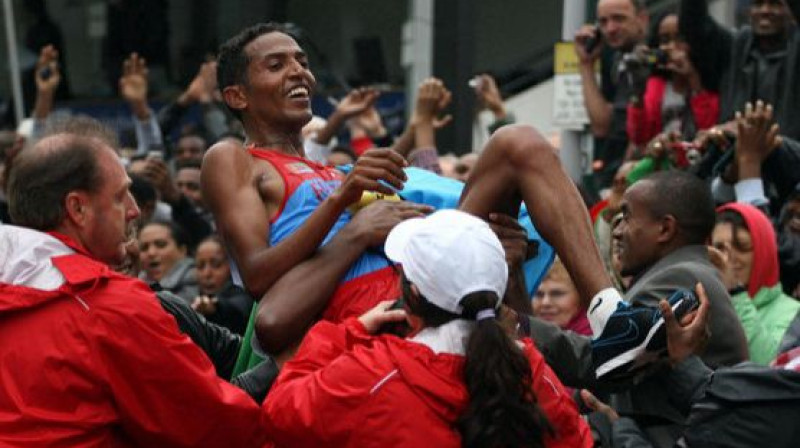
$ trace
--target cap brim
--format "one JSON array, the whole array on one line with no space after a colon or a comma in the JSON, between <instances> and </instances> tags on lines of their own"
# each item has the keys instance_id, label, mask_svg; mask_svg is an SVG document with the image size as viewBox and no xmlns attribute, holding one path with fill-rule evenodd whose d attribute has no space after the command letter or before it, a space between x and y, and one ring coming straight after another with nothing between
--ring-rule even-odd
<instances>
[{"instance_id":1,"label":"cap brim","mask_svg":"<svg viewBox=\"0 0 800 448\"><path fill-rule=\"evenodd\" d=\"M397 263L403 263L405 250L410 238L424 223L425 217L408 219L395 226L388 235L384 244L384 250L389 259Z\"/></svg>"}]
</instances>

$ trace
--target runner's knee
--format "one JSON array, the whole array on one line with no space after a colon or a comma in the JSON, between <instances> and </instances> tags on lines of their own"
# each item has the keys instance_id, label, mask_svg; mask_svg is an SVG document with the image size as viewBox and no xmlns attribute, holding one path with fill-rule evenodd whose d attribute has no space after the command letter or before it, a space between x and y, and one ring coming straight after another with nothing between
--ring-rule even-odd
<instances>
[{"instance_id":1,"label":"runner's knee","mask_svg":"<svg viewBox=\"0 0 800 448\"><path fill-rule=\"evenodd\" d=\"M550 143L532 126L524 125L509 125L501 128L491 137L486 150L499 153L504 158L516 166L537 167L548 167L559 163L558 155Z\"/></svg>"}]
</instances>

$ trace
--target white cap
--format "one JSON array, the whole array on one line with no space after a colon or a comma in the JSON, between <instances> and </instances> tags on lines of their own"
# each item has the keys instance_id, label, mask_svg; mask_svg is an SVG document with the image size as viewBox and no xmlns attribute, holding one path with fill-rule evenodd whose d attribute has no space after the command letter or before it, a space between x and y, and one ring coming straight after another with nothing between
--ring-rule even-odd
<instances>
[{"instance_id":1,"label":"white cap","mask_svg":"<svg viewBox=\"0 0 800 448\"><path fill-rule=\"evenodd\" d=\"M426 217L407 220L396 226L389 234L385 243L385 252L390 259L401 264L405 275L419 290L422 296L435 305L447 311L457 314L462 312L461 299L467 295L479 291L491 291L496 293L501 300L504 295L508 279L508 269L503 248L499 240L486 222L472 215L456 210L441 210Z\"/></svg>"}]
</instances>

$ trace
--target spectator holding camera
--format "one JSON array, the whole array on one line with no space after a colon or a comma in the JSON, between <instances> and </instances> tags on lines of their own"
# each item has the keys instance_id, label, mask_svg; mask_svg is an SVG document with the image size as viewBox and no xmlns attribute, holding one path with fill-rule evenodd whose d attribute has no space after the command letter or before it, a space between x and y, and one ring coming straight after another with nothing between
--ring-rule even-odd
<instances>
[{"instance_id":1,"label":"spectator holding camera","mask_svg":"<svg viewBox=\"0 0 800 448\"><path fill-rule=\"evenodd\" d=\"M645 42L649 17L644 2L640 0L599 0L597 7L598 25L586 25L579 30L575 36L575 47L579 62L579 72L581 77L585 105L589 116L591 131L594 137L605 140L597 146L595 168L598 174L600 186L607 186L621 164L628 147L628 139L626 130L628 101L632 93L633 77L621 72L620 68L631 66L623 63L623 55L632 51L636 46ZM605 47L613 51L613 57L610 64L602 63L602 89L595 77L595 66Z\"/></svg>"},{"instance_id":2,"label":"spectator holding camera","mask_svg":"<svg viewBox=\"0 0 800 448\"><path fill-rule=\"evenodd\" d=\"M647 79L643 90L631 96L627 117L627 130L630 141L638 147L643 147L660 133L676 133L681 141L693 139L696 131L709 128L717 122L719 110L719 95L704 88L699 73L690 60L691 47L679 32L678 15L674 12L667 12L654 21L650 47L657 49L649 55L655 68L652 74Z\"/></svg>"}]
</instances>

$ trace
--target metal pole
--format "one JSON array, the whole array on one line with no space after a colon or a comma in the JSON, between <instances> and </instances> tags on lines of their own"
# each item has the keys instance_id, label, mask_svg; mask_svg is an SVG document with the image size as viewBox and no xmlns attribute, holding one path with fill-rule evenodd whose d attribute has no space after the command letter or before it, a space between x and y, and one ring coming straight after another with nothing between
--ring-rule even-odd
<instances>
[{"instance_id":1,"label":"metal pole","mask_svg":"<svg viewBox=\"0 0 800 448\"><path fill-rule=\"evenodd\" d=\"M20 73L20 68L17 49L16 29L15 31L13 8L10 0L3 0L3 3L9 60L9 69L11 73L12 89L16 122L18 125L23 119L23 100Z\"/></svg>"},{"instance_id":2,"label":"metal pole","mask_svg":"<svg viewBox=\"0 0 800 448\"><path fill-rule=\"evenodd\" d=\"M434 0L408 0L409 17L403 28L403 51L402 56L403 64L406 68L407 77L406 78L407 117L408 119L416 101L417 87L427 78L432 76L434 4Z\"/></svg>"},{"instance_id":3,"label":"metal pole","mask_svg":"<svg viewBox=\"0 0 800 448\"><path fill-rule=\"evenodd\" d=\"M586 169L585 162L590 159L584 156L584 152L582 148L583 137L580 131L565 130L561 132L561 138L560 157L566 171L573 180L579 182ZM562 41L572 41L576 32L585 21L586 17L586 0L564 0L563 5L562 32Z\"/></svg>"}]
</instances>

